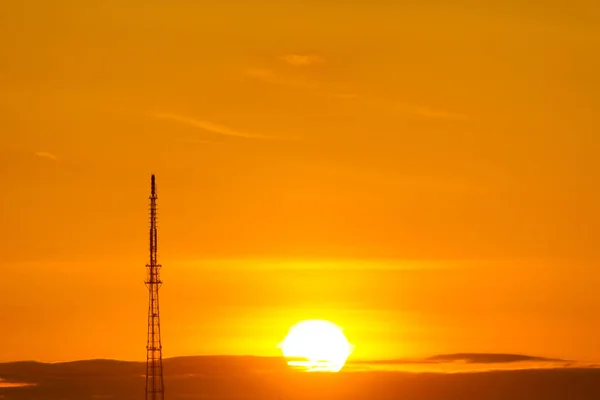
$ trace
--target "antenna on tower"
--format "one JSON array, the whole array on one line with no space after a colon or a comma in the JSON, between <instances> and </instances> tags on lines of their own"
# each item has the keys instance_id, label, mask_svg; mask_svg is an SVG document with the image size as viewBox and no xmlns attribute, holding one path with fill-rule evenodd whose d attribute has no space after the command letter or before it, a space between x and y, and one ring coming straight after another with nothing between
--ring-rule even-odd
<instances>
[{"instance_id":1,"label":"antenna on tower","mask_svg":"<svg viewBox=\"0 0 600 400\"><path fill-rule=\"evenodd\" d=\"M150 208L150 242L149 247L150 253L149 262L146 266L147 270L147 277L145 283L149 291L148 324L147 349L146 382L146 400L164 400L164 391L162 361L162 348L160 330L159 298L158 293L159 289L162 284L160 277L160 270L161 266L157 260L157 211L156 202L157 198L155 180L155 175L151 175L151 181Z\"/></svg>"}]
</instances>

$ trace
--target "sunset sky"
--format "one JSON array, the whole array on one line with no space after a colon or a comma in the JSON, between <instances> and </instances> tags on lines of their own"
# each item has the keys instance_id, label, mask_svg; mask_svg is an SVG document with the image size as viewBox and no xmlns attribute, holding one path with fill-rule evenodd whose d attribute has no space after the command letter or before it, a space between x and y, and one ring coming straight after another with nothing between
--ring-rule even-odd
<instances>
[{"instance_id":1,"label":"sunset sky","mask_svg":"<svg viewBox=\"0 0 600 400\"><path fill-rule=\"evenodd\" d=\"M207 354L278 355L277 345L292 324L304 319L323 318L339 324L356 347L353 359L379 359L411 357L448 352L512 352L599 362L600 312L600 118L600 3L596 0L410 1L258 0L132 0L78 1L16 0L4 2L0 16L0 322L1 361L32 359L48 362L102 357L140 361L145 358L147 290L143 284L148 253L148 201L150 173L157 174L159 214L159 259L163 265L161 303L164 356Z\"/></svg>"}]
</instances>

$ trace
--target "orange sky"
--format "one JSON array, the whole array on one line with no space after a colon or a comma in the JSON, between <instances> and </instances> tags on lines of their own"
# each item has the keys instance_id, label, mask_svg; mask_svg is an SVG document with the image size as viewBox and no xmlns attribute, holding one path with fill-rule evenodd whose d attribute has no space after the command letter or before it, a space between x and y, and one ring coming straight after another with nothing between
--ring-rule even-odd
<instances>
[{"instance_id":1,"label":"orange sky","mask_svg":"<svg viewBox=\"0 0 600 400\"><path fill-rule=\"evenodd\" d=\"M494 5L464 0L407 2L387 1L115 1L94 2L24 0L7 3L0 15L0 222L2 289L0 293L0 359L64 360L97 357L144 359L146 322L147 200L150 172L158 175L160 224L159 245L164 281L161 300L165 356L192 354L277 354L276 344L297 319L328 318L344 327L360 358L384 358L457 351L520 352L581 359L600 359L600 349L593 345L600 334L600 249L597 244L600 217L598 144L600 95L600 4L596 1L497 1Z\"/></svg>"}]
</instances>

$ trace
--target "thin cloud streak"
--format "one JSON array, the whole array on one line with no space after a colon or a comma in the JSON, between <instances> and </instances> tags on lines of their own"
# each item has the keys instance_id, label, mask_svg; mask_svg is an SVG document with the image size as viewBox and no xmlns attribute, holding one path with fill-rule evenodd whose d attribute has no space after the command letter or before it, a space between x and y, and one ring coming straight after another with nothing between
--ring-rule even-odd
<instances>
[{"instance_id":1,"label":"thin cloud streak","mask_svg":"<svg viewBox=\"0 0 600 400\"><path fill-rule=\"evenodd\" d=\"M428 108L429 107L416 106L406 103L393 103L393 109L399 112L416 116L431 119L461 120L467 119L467 116L462 114L445 110Z\"/></svg>"},{"instance_id":2,"label":"thin cloud streak","mask_svg":"<svg viewBox=\"0 0 600 400\"><path fill-rule=\"evenodd\" d=\"M48 152L38 151L39 152L35 152L34 155L41 158L45 158L53 161L57 161L58 160L58 156Z\"/></svg>"},{"instance_id":3,"label":"thin cloud streak","mask_svg":"<svg viewBox=\"0 0 600 400\"><path fill-rule=\"evenodd\" d=\"M412 110L414 114L417 115L430 118L449 119L456 119L454 120L462 119L466 119L466 116L461 114L450 112L443 110L436 110L425 108L416 108Z\"/></svg>"},{"instance_id":4,"label":"thin cloud streak","mask_svg":"<svg viewBox=\"0 0 600 400\"><path fill-rule=\"evenodd\" d=\"M270 139L269 137L261 135L248 133L222 125L204 120L200 120L169 113L160 113L154 115L155 118L172 121L188 125L213 133L225 136L233 137L237 137L249 139Z\"/></svg>"},{"instance_id":5,"label":"thin cloud streak","mask_svg":"<svg viewBox=\"0 0 600 400\"><path fill-rule=\"evenodd\" d=\"M315 94L335 98L341 100L360 100L371 104L384 110L420 118L444 120L463 121L469 119L466 115L441 109L430 108L403 102L393 102L382 98L363 96L357 93L349 92L345 93L328 89L328 84L324 82L320 82L308 79L305 77L300 78L282 74L272 69L260 68L252 68L244 70L245 75L264 82L270 84L292 87L298 89L304 89L313 90Z\"/></svg>"},{"instance_id":6,"label":"thin cloud streak","mask_svg":"<svg viewBox=\"0 0 600 400\"><path fill-rule=\"evenodd\" d=\"M177 138L176 141L184 143L193 144L212 144L216 143L215 141L205 140L196 139L182 138Z\"/></svg>"},{"instance_id":7,"label":"thin cloud streak","mask_svg":"<svg viewBox=\"0 0 600 400\"><path fill-rule=\"evenodd\" d=\"M324 62L324 59L318 55L312 54L301 55L297 54L288 54L279 58L288 64L294 66L307 66L316 64L320 64Z\"/></svg>"},{"instance_id":8,"label":"thin cloud streak","mask_svg":"<svg viewBox=\"0 0 600 400\"><path fill-rule=\"evenodd\" d=\"M244 70L243 74L251 78L270 84L292 87L299 89L306 89L315 90L319 89L319 85L316 82L308 80L304 78L300 78L282 75L270 69L260 68L250 68Z\"/></svg>"}]
</instances>

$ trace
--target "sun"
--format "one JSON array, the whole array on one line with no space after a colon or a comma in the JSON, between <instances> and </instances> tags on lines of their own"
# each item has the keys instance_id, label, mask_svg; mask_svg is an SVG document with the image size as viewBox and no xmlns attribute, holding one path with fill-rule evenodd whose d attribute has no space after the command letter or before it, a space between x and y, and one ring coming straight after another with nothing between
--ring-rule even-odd
<instances>
[{"instance_id":1,"label":"sun","mask_svg":"<svg viewBox=\"0 0 600 400\"><path fill-rule=\"evenodd\" d=\"M348 341L341 328L331 322L323 320L305 320L291 327L283 342L279 345L285 358L288 359L288 365L311 372L321 371L322 372L339 372L343 367L352 350L352 346Z\"/></svg>"}]
</instances>

